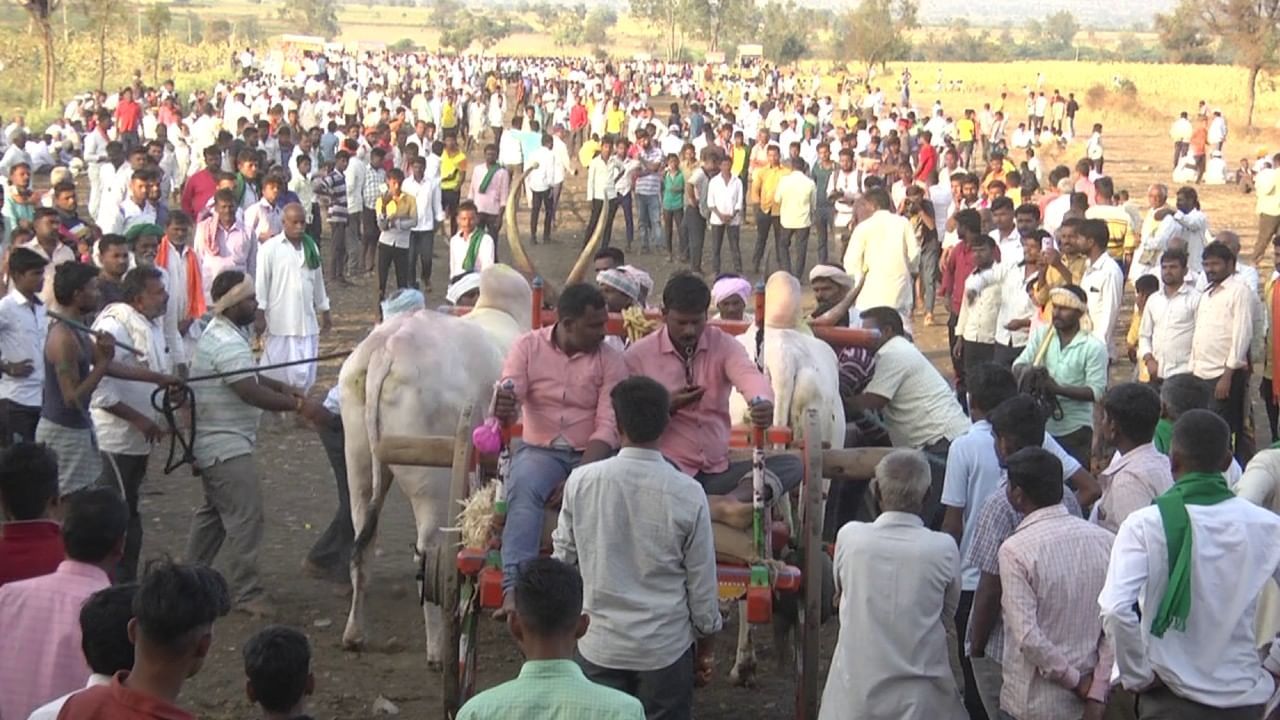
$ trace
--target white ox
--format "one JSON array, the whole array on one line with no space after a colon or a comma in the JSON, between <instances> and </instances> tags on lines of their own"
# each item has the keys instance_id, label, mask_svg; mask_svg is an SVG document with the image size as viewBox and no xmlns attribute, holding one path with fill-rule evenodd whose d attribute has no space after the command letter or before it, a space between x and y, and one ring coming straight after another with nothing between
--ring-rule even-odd
<instances>
[{"instance_id":1,"label":"white ox","mask_svg":"<svg viewBox=\"0 0 1280 720\"><path fill-rule=\"evenodd\" d=\"M764 322L764 366L768 374L774 395L774 425L791 428L796 442L802 439L803 419L809 408L818 410L821 437L816 439L832 449L844 448L846 425L844 406L840 395L838 358L830 345L801 329L801 289L798 279L783 270L770 275L765 291L765 316L756 320ZM756 659L745 612L745 602L739 602L738 650L729 676L736 684L751 685L756 668ZM793 619L777 613L774 620L774 633L776 649L782 654ZM757 358L757 325L737 338L753 361ZM730 418L744 418L747 412L748 400L735 391L730 398ZM807 578L806 582L821 581Z\"/></svg>"},{"instance_id":2,"label":"white ox","mask_svg":"<svg viewBox=\"0 0 1280 720\"><path fill-rule=\"evenodd\" d=\"M459 508L447 508L450 483L450 469L384 464L375 460L372 451L387 428L395 428L390 434L409 437L454 436L461 414L468 405L475 407L474 424L482 422L509 347L531 326L532 291L527 280L539 274L520 241L515 214L516 198L524 176L512 178L505 223L514 268L500 264L482 272L479 298L472 312L460 318L427 310L393 319L375 328L345 362L340 374L341 404L352 516L356 539L351 560L352 604L343 637L344 648L356 649L364 645L364 603L368 577L366 556L375 539L379 514L393 479L411 501L417 531L416 562L421 563L421 553L441 541L441 528L453 526ZM443 631L440 606L424 602L428 663L434 667L441 662ZM564 283L575 283L584 276L602 237L604 226L601 222L575 263ZM557 292L553 283L546 282L544 298L552 303Z\"/></svg>"},{"instance_id":3,"label":"white ox","mask_svg":"<svg viewBox=\"0 0 1280 720\"><path fill-rule=\"evenodd\" d=\"M343 638L344 647L357 648L364 644L364 602L368 579L367 554L374 542L379 514L393 479L410 500L417 530L416 556L442 540L440 528L453 524L447 506L451 471L447 468L389 465L375 461L372 450L384 434L416 436L454 436L460 414L469 403L478 409L487 407L507 350L518 336L529 329L533 293L522 275L506 265L497 265L482 272L480 295L474 311L461 318L428 310L394 318L376 327L344 363L339 378L352 516L356 537L351 563L352 603ZM440 662L443 633L440 606L426 602L424 609L428 663Z\"/></svg>"}]
</instances>

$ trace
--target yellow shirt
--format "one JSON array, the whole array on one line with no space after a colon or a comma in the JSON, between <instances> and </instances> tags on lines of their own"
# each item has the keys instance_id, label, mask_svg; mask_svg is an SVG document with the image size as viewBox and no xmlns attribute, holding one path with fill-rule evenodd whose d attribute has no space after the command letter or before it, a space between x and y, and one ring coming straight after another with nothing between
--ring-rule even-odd
<instances>
[{"instance_id":1,"label":"yellow shirt","mask_svg":"<svg viewBox=\"0 0 1280 720\"><path fill-rule=\"evenodd\" d=\"M1121 206L1109 205L1095 205L1086 210L1086 218L1101 220L1107 224L1109 236L1108 247L1108 254L1118 260L1122 259L1126 252L1132 252L1136 245L1136 238L1131 231L1130 216Z\"/></svg>"},{"instance_id":2,"label":"yellow shirt","mask_svg":"<svg viewBox=\"0 0 1280 720\"><path fill-rule=\"evenodd\" d=\"M775 194L778 182L782 177L791 171L783 166L773 167L767 166L756 171L752 177L749 196L750 202L757 204L762 212L773 215L778 214L775 200Z\"/></svg>"},{"instance_id":3,"label":"yellow shirt","mask_svg":"<svg viewBox=\"0 0 1280 720\"><path fill-rule=\"evenodd\" d=\"M598 152L600 148L600 143L594 140L589 139L584 142L582 147L579 152L578 157L580 163L583 168L587 167Z\"/></svg>"},{"instance_id":4,"label":"yellow shirt","mask_svg":"<svg viewBox=\"0 0 1280 720\"><path fill-rule=\"evenodd\" d=\"M748 154L746 145L742 146L733 146L732 165L731 173L736 177L740 177L746 164Z\"/></svg>"},{"instance_id":5,"label":"yellow shirt","mask_svg":"<svg viewBox=\"0 0 1280 720\"><path fill-rule=\"evenodd\" d=\"M616 135L621 133L623 124L625 120L625 113L620 109L615 108L607 112L606 117L605 130L607 134L612 134Z\"/></svg>"},{"instance_id":6,"label":"yellow shirt","mask_svg":"<svg viewBox=\"0 0 1280 720\"><path fill-rule=\"evenodd\" d=\"M440 186L442 190L455 190L459 189L463 176L467 168L466 155L463 151L459 150L452 154L446 149L441 155L441 182Z\"/></svg>"},{"instance_id":7,"label":"yellow shirt","mask_svg":"<svg viewBox=\"0 0 1280 720\"><path fill-rule=\"evenodd\" d=\"M1126 337L1127 348L1136 349L1139 339L1140 324L1142 312L1135 306L1131 318L1131 322ZM1150 378L1148 369L1146 363L1140 361L1136 364L1138 368L1138 378L1139 382L1149 382Z\"/></svg>"},{"instance_id":8,"label":"yellow shirt","mask_svg":"<svg viewBox=\"0 0 1280 720\"><path fill-rule=\"evenodd\" d=\"M456 113L454 104L450 102L446 102L442 107L441 114L441 124L444 129L450 129L455 128L457 124Z\"/></svg>"},{"instance_id":9,"label":"yellow shirt","mask_svg":"<svg viewBox=\"0 0 1280 720\"><path fill-rule=\"evenodd\" d=\"M973 120L966 118L962 118L956 122L956 138L958 142L970 142L974 141L975 135L975 124Z\"/></svg>"}]
</instances>

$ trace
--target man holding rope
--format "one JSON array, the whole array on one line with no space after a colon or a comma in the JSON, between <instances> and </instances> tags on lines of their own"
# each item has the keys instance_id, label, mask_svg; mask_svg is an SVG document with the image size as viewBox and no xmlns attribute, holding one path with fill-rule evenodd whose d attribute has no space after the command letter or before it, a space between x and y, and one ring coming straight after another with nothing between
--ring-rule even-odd
<instances>
[{"instance_id":1,"label":"man holding rope","mask_svg":"<svg viewBox=\"0 0 1280 720\"><path fill-rule=\"evenodd\" d=\"M254 278L232 269L217 276L212 283L213 316L198 342L192 368L196 426L194 442L195 464L203 484L204 504L194 515L186 553L187 560L211 565L225 539L230 547L229 577L234 588L237 609L260 617L272 613L259 580L257 557L264 529L264 512L256 467L252 458L261 411L295 411L314 424L326 423L328 415L321 404L306 398L301 391L257 374L248 335L258 313ZM195 379L210 375L218 376L203 380Z\"/></svg>"}]
</instances>

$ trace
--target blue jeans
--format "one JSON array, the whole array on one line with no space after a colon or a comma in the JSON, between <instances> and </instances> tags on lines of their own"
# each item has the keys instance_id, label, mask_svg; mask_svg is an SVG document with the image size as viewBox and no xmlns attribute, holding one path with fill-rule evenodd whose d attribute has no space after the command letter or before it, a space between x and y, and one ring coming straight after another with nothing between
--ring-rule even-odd
<instances>
[{"instance_id":1,"label":"blue jeans","mask_svg":"<svg viewBox=\"0 0 1280 720\"><path fill-rule=\"evenodd\" d=\"M646 251L654 248L666 246L661 225L661 195L647 195L638 193L633 193L635 201L640 233L641 248Z\"/></svg>"},{"instance_id":2,"label":"blue jeans","mask_svg":"<svg viewBox=\"0 0 1280 720\"><path fill-rule=\"evenodd\" d=\"M568 476L581 460L582 453L574 450L522 445L513 457L506 489L507 513L502 537L503 589L509 592L514 586L520 564L539 555L544 509L554 489L566 480Z\"/></svg>"}]
</instances>

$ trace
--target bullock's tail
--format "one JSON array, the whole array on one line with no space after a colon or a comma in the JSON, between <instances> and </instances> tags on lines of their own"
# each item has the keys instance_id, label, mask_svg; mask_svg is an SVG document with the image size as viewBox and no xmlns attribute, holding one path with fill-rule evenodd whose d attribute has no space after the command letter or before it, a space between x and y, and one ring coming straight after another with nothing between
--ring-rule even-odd
<instances>
[{"instance_id":1,"label":"bullock's tail","mask_svg":"<svg viewBox=\"0 0 1280 720\"><path fill-rule=\"evenodd\" d=\"M378 447L381 433L380 410L383 387L391 373L393 353L372 353L367 371L365 389L365 424L371 450ZM376 535L380 514L391 480L390 469L374 453L372 465L372 490L370 502L366 510L361 529L354 541L353 553L362 553Z\"/></svg>"}]
</instances>

